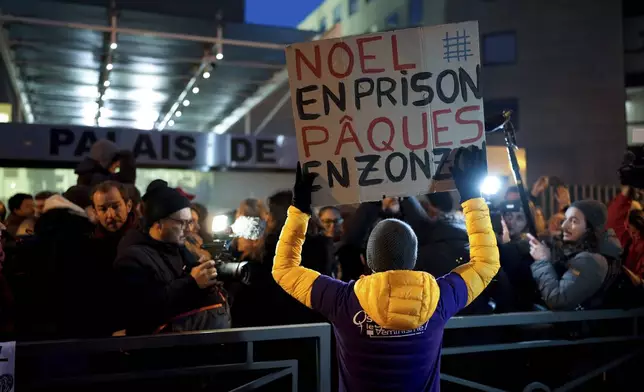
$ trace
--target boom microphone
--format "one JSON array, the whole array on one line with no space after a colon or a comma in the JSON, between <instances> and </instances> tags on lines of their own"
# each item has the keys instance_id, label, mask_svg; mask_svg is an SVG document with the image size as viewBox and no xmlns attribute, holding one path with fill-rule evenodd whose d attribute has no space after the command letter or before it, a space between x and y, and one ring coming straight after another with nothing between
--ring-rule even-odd
<instances>
[{"instance_id":1,"label":"boom microphone","mask_svg":"<svg viewBox=\"0 0 644 392\"><path fill-rule=\"evenodd\" d=\"M489 117L485 119L485 132L490 133L495 132L502 129L510 119L512 112L511 110L506 110L499 114Z\"/></svg>"}]
</instances>

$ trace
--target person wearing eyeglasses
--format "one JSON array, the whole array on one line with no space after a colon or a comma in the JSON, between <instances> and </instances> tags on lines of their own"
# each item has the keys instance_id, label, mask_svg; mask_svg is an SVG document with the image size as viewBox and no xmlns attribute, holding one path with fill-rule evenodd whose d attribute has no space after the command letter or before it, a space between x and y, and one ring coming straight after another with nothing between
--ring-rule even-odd
<instances>
[{"instance_id":1,"label":"person wearing eyeglasses","mask_svg":"<svg viewBox=\"0 0 644 392\"><path fill-rule=\"evenodd\" d=\"M119 290L119 309L123 315L123 324L127 335L218 329L230 327L230 313L226 294L218 280L214 260L208 260L199 264L184 245L192 220L189 200L175 189L168 187L167 183L160 181L146 191L143 230L131 231L120 244L117 258L114 266Z\"/></svg>"},{"instance_id":2,"label":"person wearing eyeglasses","mask_svg":"<svg viewBox=\"0 0 644 392\"><path fill-rule=\"evenodd\" d=\"M337 208L332 206L328 206L320 209L318 216L324 229L324 235L329 238L331 238L335 243L341 239L343 232L343 225L344 221L341 214L340 210Z\"/></svg>"}]
</instances>

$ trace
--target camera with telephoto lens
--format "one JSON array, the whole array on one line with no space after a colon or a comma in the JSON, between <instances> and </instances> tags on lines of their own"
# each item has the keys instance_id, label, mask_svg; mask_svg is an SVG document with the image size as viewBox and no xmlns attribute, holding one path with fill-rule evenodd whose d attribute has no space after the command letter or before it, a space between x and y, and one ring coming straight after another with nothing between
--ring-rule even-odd
<instances>
[{"instance_id":1,"label":"camera with telephoto lens","mask_svg":"<svg viewBox=\"0 0 644 392\"><path fill-rule=\"evenodd\" d=\"M248 285L250 284L250 269L247 261L242 261L233 255L233 253L230 248L231 238L226 239L219 238L207 243L202 244L202 248L207 251L215 262L215 267L217 271L217 279L223 281L236 281Z\"/></svg>"},{"instance_id":2,"label":"camera with telephoto lens","mask_svg":"<svg viewBox=\"0 0 644 392\"><path fill-rule=\"evenodd\" d=\"M622 164L620 167L619 172L621 184L633 187L633 188L644 189L644 146L630 146L624 156Z\"/></svg>"}]
</instances>

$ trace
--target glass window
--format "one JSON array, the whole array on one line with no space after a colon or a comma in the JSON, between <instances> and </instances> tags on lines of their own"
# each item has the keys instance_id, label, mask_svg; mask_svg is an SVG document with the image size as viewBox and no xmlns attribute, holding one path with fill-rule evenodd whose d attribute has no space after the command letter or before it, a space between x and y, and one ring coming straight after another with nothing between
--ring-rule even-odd
<instances>
[{"instance_id":1,"label":"glass window","mask_svg":"<svg viewBox=\"0 0 644 392\"><path fill-rule=\"evenodd\" d=\"M422 23L423 17L423 0L409 0L409 25L417 25Z\"/></svg>"},{"instance_id":2,"label":"glass window","mask_svg":"<svg viewBox=\"0 0 644 392\"><path fill-rule=\"evenodd\" d=\"M212 215L227 210L236 209L239 205L239 201L247 197L255 197L263 200L277 190L288 188L292 182L291 173L262 172L241 172L237 171L221 172L204 172L191 170L160 168L137 168L136 186L143 194L149 183L156 179L166 180L172 187L180 187L187 192L197 196L195 201L206 205ZM46 190L62 193L77 182L77 177L73 169L11 168L0 168L0 198L5 204L10 197L19 192L33 194ZM247 184L253 184L254 188L250 190Z\"/></svg>"},{"instance_id":3,"label":"glass window","mask_svg":"<svg viewBox=\"0 0 644 392\"><path fill-rule=\"evenodd\" d=\"M511 110L512 112L511 119L512 123L516 129L519 129L519 104L517 98L504 98L500 99L496 99L484 100L484 113L486 118L495 118L502 114L506 110ZM486 128L489 126L495 126L501 124L486 124Z\"/></svg>"},{"instance_id":4,"label":"glass window","mask_svg":"<svg viewBox=\"0 0 644 392\"><path fill-rule=\"evenodd\" d=\"M399 16L397 12L395 12L387 16L385 23L388 28L395 27L397 27L399 23Z\"/></svg>"},{"instance_id":5,"label":"glass window","mask_svg":"<svg viewBox=\"0 0 644 392\"><path fill-rule=\"evenodd\" d=\"M517 60L517 53L516 32L505 32L503 33L483 34L482 45L482 63L486 65L514 64Z\"/></svg>"},{"instance_id":6,"label":"glass window","mask_svg":"<svg viewBox=\"0 0 644 392\"><path fill-rule=\"evenodd\" d=\"M342 6L338 5L334 8L333 16L333 20L334 24L336 24L340 22L342 18L342 14L341 7Z\"/></svg>"},{"instance_id":7,"label":"glass window","mask_svg":"<svg viewBox=\"0 0 644 392\"><path fill-rule=\"evenodd\" d=\"M327 17L322 17L320 20L319 31L321 32L325 32L327 31L326 18Z\"/></svg>"},{"instance_id":8,"label":"glass window","mask_svg":"<svg viewBox=\"0 0 644 392\"><path fill-rule=\"evenodd\" d=\"M349 0L349 15L352 15L357 12L358 8L358 0Z\"/></svg>"}]
</instances>

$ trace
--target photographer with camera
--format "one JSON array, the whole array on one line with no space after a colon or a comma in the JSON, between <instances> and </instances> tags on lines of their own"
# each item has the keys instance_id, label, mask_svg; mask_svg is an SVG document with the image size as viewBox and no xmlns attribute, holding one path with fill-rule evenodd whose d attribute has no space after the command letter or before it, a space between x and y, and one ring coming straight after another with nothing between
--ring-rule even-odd
<instances>
[{"instance_id":1,"label":"photographer with camera","mask_svg":"<svg viewBox=\"0 0 644 392\"><path fill-rule=\"evenodd\" d=\"M199 264L183 244L192 220L189 200L163 182L157 182L155 186L149 187L145 196L144 231L133 230L129 232L119 246L118 255L115 264L117 283L121 296L119 302L125 318L123 322L128 335L230 328L230 312L225 293L217 279L217 272L213 259Z\"/></svg>"},{"instance_id":2,"label":"photographer with camera","mask_svg":"<svg viewBox=\"0 0 644 392\"><path fill-rule=\"evenodd\" d=\"M315 174L303 175L299 164L294 189L293 205L288 209L288 217L280 236L272 272L274 278L283 289L300 302L324 315L335 327L339 364L340 391L369 391L392 390L411 391L438 390L440 378L439 362L444 327L449 318L474 300L491 281L499 269L499 254L486 203L480 196L479 185L486 173L484 152L475 147L459 150L456 156L453 177L461 197L471 246L469 262L458 267L446 276L437 279L428 273L413 270L416 264L418 240L410 226L398 219L386 219L379 222L371 233L367 245L367 263L373 274L348 283L337 280L301 266L302 249L311 213L311 196Z\"/></svg>"}]
</instances>

